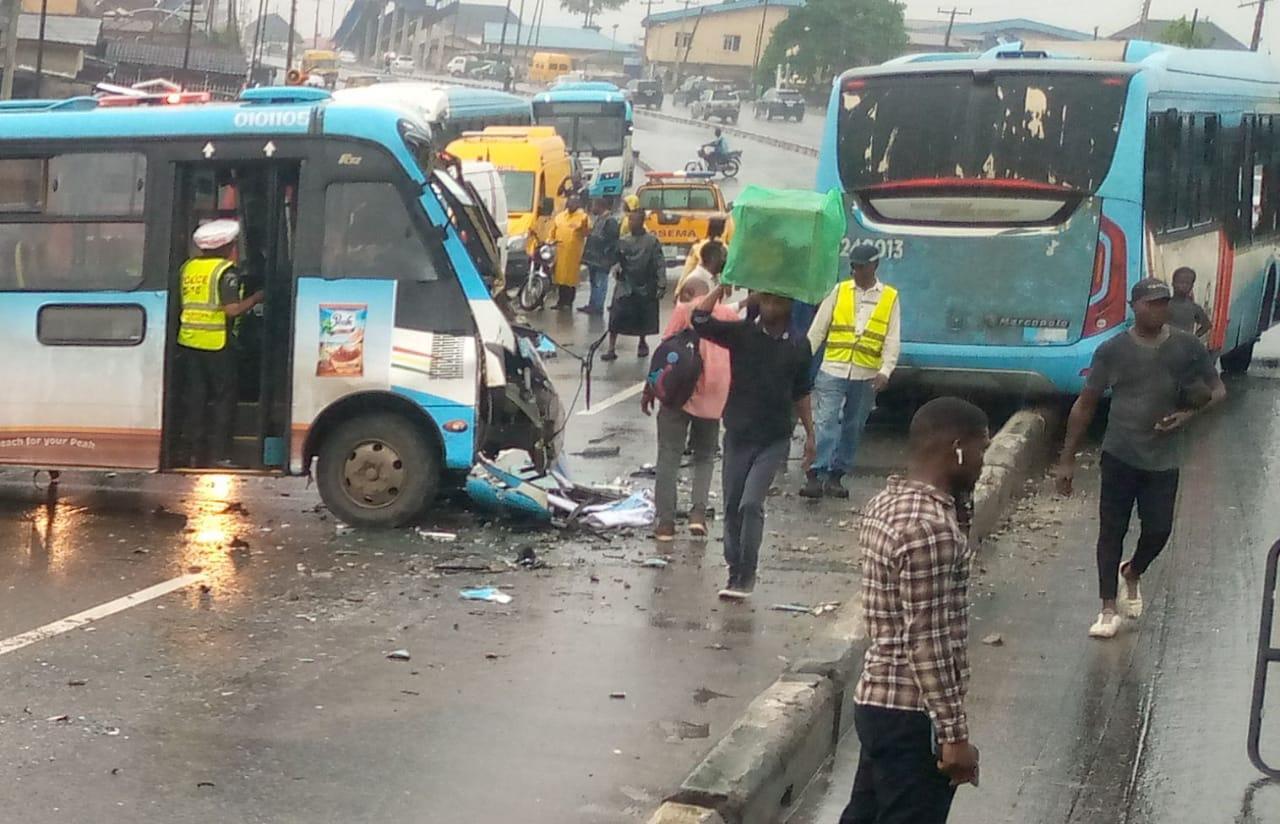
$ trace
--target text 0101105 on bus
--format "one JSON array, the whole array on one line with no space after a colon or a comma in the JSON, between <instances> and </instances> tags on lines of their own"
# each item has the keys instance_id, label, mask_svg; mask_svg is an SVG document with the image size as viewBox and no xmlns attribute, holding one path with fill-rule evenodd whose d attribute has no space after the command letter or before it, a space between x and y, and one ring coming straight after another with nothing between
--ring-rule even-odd
<instances>
[{"instance_id":1,"label":"text 0101105 on bus","mask_svg":"<svg viewBox=\"0 0 1280 824\"><path fill-rule=\"evenodd\" d=\"M0 464L161 471L191 468L179 441L193 423L185 394L179 329L199 316L179 291L196 228L213 220L237 221L243 228L230 257L240 274L241 294L263 293L261 312L242 315L213 337L230 347L231 409L203 408L195 416L231 415L225 454L239 471L281 474L316 472L322 497L338 518L361 525L403 525L422 512L442 484L461 482L477 454L524 448L544 468L557 457L564 414L531 342L505 321L482 282L496 266L496 228L462 177L433 168L435 153L413 119L394 108L333 101L322 89L252 89L232 104L165 105L147 98L26 101L0 106L0 348L6 353L0 377L9 389L0 400Z\"/></svg>"},{"instance_id":2,"label":"text 0101105 on bus","mask_svg":"<svg viewBox=\"0 0 1280 824\"><path fill-rule=\"evenodd\" d=\"M535 96L532 103L532 113L535 124L554 127L565 143L576 164L591 197L621 196L625 188L631 186L634 172L634 157L632 149L633 115L632 107L620 90L612 83L581 81L562 83Z\"/></svg>"},{"instance_id":3,"label":"text 0101105 on bus","mask_svg":"<svg viewBox=\"0 0 1280 824\"><path fill-rule=\"evenodd\" d=\"M1050 56L1011 44L982 55L918 55L842 74L834 84L819 163L818 189L842 189L849 212L846 252L854 245L872 243L887 260L880 272L902 294L903 353L897 380L1032 393L1074 393L1080 389L1097 345L1126 326L1128 287L1147 274L1168 280L1174 268L1190 266L1199 273L1195 297L1214 319L1209 348L1221 352L1226 370L1247 369L1253 343L1275 318L1277 241L1280 231L1280 78L1260 54L1179 49L1135 41L1114 44L1114 61Z\"/></svg>"}]
</instances>

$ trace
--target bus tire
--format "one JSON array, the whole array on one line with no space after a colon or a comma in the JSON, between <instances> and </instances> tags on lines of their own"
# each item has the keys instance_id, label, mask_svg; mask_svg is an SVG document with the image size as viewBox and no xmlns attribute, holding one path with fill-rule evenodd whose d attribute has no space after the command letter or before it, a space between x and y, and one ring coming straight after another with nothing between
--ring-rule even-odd
<instances>
[{"instance_id":1,"label":"bus tire","mask_svg":"<svg viewBox=\"0 0 1280 824\"><path fill-rule=\"evenodd\" d=\"M1251 365L1254 349L1254 343L1249 343L1222 355L1220 359L1220 364L1223 372L1228 375L1244 375Z\"/></svg>"},{"instance_id":2,"label":"bus tire","mask_svg":"<svg viewBox=\"0 0 1280 824\"><path fill-rule=\"evenodd\" d=\"M440 485L441 467L439 451L425 433L402 415L391 412L374 412L355 417L336 426L325 438L318 451L317 486L322 499L334 516L355 527L393 528L405 526L420 516L435 497Z\"/></svg>"}]
</instances>

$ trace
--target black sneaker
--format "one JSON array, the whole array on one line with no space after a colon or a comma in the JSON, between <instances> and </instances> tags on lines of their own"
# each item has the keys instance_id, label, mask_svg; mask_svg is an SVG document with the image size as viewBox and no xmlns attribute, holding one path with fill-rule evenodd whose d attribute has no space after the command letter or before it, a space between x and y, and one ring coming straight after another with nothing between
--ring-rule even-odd
<instances>
[{"instance_id":1,"label":"black sneaker","mask_svg":"<svg viewBox=\"0 0 1280 824\"><path fill-rule=\"evenodd\" d=\"M600 355L600 359L605 362L610 362L615 361L619 358L615 351L607 351Z\"/></svg>"},{"instance_id":2,"label":"black sneaker","mask_svg":"<svg viewBox=\"0 0 1280 824\"><path fill-rule=\"evenodd\" d=\"M799 491L801 497L812 499L817 499L823 496L823 486L822 479L815 473L811 472L807 474L805 483Z\"/></svg>"},{"instance_id":3,"label":"black sneaker","mask_svg":"<svg viewBox=\"0 0 1280 824\"><path fill-rule=\"evenodd\" d=\"M822 493L827 497L843 499L848 499L850 495L849 491L845 488L841 482L841 476L832 475L828 478L822 488Z\"/></svg>"},{"instance_id":4,"label":"black sneaker","mask_svg":"<svg viewBox=\"0 0 1280 824\"><path fill-rule=\"evenodd\" d=\"M637 356L640 358L644 358L649 356L650 352L649 346L645 343L641 343L637 348Z\"/></svg>"}]
</instances>

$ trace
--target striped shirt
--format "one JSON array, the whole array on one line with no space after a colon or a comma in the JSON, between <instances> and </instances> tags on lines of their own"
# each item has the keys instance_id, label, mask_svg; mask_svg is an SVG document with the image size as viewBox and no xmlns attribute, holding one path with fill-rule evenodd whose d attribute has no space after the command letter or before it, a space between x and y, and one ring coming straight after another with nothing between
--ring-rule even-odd
<instances>
[{"instance_id":1,"label":"striped shirt","mask_svg":"<svg viewBox=\"0 0 1280 824\"><path fill-rule=\"evenodd\" d=\"M968 650L968 585L972 554L959 522L954 497L926 484L893 476L885 489L869 502L863 518L860 539L863 555L862 606L869 642L855 696L856 703L892 709L928 712L940 742L950 743L969 739L964 703L969 677Z\"/></svg>"}]
</instances>

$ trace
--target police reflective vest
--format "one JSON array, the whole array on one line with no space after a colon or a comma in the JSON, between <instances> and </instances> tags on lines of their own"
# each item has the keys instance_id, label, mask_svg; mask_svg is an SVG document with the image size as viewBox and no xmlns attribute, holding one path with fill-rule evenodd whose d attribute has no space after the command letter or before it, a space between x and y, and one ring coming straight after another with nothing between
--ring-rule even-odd
<instances>
[{"instance_id":1,"label":"police reflective vest","mask_svg":"<svg viewBox=\"0 0 1280 824\"><path fill-rule=\"evenodd\" d=\"M220 300L220 282L222 277L234 264L225 258L195 258L188 261L183 267L180 274L182 309L177 340L180 345L193 349L208 351L221 351L227 344L227 316Z\"/></svg>"},{"instance_id":2,"label":"police reflective vest","mask_svg":"<svg viewBox=\"0 0 1280 824\"><path fill-rule=\"evenodd\" d=\"M860 335L856 329L856 300L855 285L852 279L839 284L826 345L825 360L842 363L851 363L857 366L877 370L882 366L884 345L894 305L897 299L897 290L887 285L881 284L881 295Z\"/></svg>"}]
</instances>

